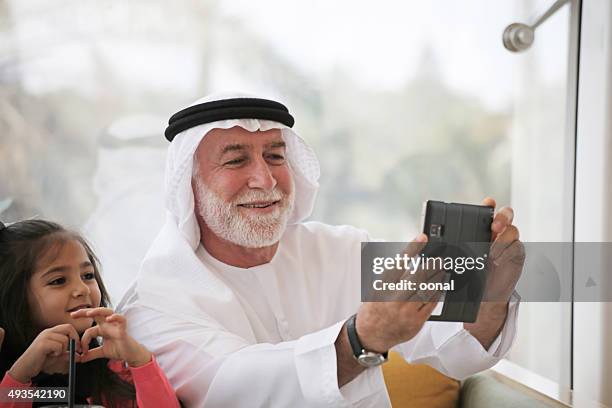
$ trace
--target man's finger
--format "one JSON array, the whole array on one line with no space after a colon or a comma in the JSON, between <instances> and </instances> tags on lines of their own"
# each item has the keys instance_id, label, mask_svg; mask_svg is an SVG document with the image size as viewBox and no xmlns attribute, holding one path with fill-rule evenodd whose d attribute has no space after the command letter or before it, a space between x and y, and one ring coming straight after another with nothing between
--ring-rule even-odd
<instances>
[{"instance_id":1,"label":"man's finger","mask_svg":"<svg viewBox=\"0 0 612 408\"><path fill-rule=\"evenodd\" d=\"M404 250L403 254L410 256L408 257L413 257L418 256L423 249L426 245L428 241L427 234L421 233L411 241L408 245Z\"/></svg>"},{"instance_id":2,"label":"man's finger","mask_svg":"<svg viewBox=\"0 0 612 408\"><path fill-rule=\"evenodd\" d=\"M438 303L437 301L430 301L432 302L427 302L422 304L418 309L418 313L421 317L425 319L429 317L434 310Z\"/></svg>"},{"instance_id":3,"label":"man's finger","mask_svg":"<svg viewBox=\"0 0 612 408\"><path fill-rule=\"evenodd\" d=\"M494 263L497 265L501 265L505 264L510 263L522 266L524 263L526 256L525 248L522 242L518 240L516 240L503 247L503 250L500 251L495 258L492 258Z\"/></svg>"},{"instance_id":4,"label":"man's finger","mask_svg":"<svg viewBox=\"0 0 612 408\"><path fill-rule=\"evenodd\" d=\"M437 289L427 289L427 287L437 287L440 283L444 282L447 276L444 271L437 271L437 272L429 276L413 281L416 288L410 291L406 299L407 301L416 302L429 302L437 298L441 295L441 291ZM416 274L423 273L420 269ZM420 288L422 284L425 289Z\"/></svg>"},{"instance_id":5,"label":"man's finger","mask_svg":"<svg viewBox=\"0 0 612 408\"><path fill-rule=\"evenodd\" d=\"M510 225L498 236L491 246L490 255L492 259L497 259L513 242L518 241L520 237L519 231L514 225Z\"/></svg>"},{"instance_id":6,"label":"man's finger","mask_svg":"<svg viewBox=\"0 0 612 408\"><path fill-rule=\"evenodd\" d=\"M502 207L496 214L493 221L492 226L492 231L498 234L502 232L506 226L512 225L514 213L511 207Z\"/></svg>"},{"instance_id":7,"label":"man's finger","mask_svg":"<svg viewBox=\"0 0 612 408\"><path fill-rule=\"evenodd\" d=\"M400 282L402 280L415 273L411 268L411 262L408 260L408 267L405 269L402 267L384 270L380 277L383 282L392 283ZM427 243L427 235L422 233L411 241L403 251L401 255L404 255L410 258L415 258L423 249Z\"/></svg>"},{"instance_id":8,"label":"man's finger","mask_svg":"<svg viewBox=\"0 0 612 408\"><path fill-rule=\"evenodd\" d=\"M519 231L517 227L513 225L508 225L504 230L498 237L497 241L501 242L510 243L511 243L519 239L520 235Z\"/></svg>"},{"instance_id":9,"label":"man's finger","mask_svg":"<svg viewBox=\"0 0 612 408\"><path fill-rule=\"evenodd\" d=\"M496 206L496 202L493 198L489 197L487 197L482 200L481 205L490 207L495 208Z\"/></svg>"}]
</instances>

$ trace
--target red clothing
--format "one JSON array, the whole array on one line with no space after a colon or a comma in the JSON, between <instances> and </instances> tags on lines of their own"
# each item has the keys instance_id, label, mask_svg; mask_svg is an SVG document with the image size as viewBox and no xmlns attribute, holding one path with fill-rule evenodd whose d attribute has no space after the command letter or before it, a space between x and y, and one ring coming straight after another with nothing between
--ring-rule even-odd
<instances>
[{"instance_id":1,"label":"red clothing","mask_svg":"<svg viewBox=\"0 0 612 408\"><path fill-rule=\"evenodd\" d=\"M118 406L122 408L130 408L134 407L147 408L179 408L180 406L174 391L168 381L162 370L153 356L152 361L140 367L134 368L130 367L126 368L122 361L115 360L108 363L108 367L117 374L124 380L133 384L136 391L136 401L126 401ZM26 388L31 386L31 383L25 384L19 382L12 378L7 372L0 384L0 388ZM32 402L19 403L12 402L0 402L0 408L32 408Z\"/></svg>"}]
</instances>

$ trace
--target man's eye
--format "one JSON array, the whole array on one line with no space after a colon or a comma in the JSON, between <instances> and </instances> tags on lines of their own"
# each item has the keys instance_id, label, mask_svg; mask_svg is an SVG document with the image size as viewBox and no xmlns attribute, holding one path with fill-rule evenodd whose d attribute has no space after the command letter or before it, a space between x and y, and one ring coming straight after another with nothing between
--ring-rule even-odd
<instances>
[{"instance_id":1,"label":"man's eye","mask_svg":"<svg viewBox=\"0 0 612 408\"><path fill-rule=\"evenodd\" d=\"M63 278L58 278L53 280L49 282L49 286L50 285L56 286L64 284L66 282L65 278L61 277Z\"/></svg>"},{"instance_id":2,"label":"man's eye","mask_svg":"<svg viewBox=\"0 0 612 408\"><path fill-rule=\"evenodd\" d=\"M95 279L95 274L93 273L94 272L84 273L83 278L85 280L91 280Z\"/></svg>"},{"instance_id":3,"label":"man's eye","mask_svg":"<svg viewBox=\"0 0 612 408\"><path fill-rule=\"evenodd\" d=\"M283 155L277 154L271 154L267 156L269 160L275 162L284 162L285 158Z\"/></svg>"},{"instance_id":4,"label":"man's eye","mask_svg":"<svg viewBox=\"0 0 612 408\"><path fill-rule=\"evenodd\" d=\"M235 159L225 162L224 165L229 165L229 166L242 164L242 163L246 160L242 158L239 158Z\"/></svg>"}]
</instances>

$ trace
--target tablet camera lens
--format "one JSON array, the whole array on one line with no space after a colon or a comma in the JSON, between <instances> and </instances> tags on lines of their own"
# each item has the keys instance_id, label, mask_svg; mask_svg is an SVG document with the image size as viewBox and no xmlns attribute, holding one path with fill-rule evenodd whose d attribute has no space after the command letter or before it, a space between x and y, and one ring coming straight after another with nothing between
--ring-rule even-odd
<instances>
[{"instance_id":1,"label":"tablet camera lens","mask_svg":"<svg viewBox=\"0 0 612 408\"><path fill-rule=\"evenodd\" d=\"M428 234L432 237L441 237L442 233L442 226L437 224L432 224L430 227L430 234Z\"/></svg>"}]
</instances>

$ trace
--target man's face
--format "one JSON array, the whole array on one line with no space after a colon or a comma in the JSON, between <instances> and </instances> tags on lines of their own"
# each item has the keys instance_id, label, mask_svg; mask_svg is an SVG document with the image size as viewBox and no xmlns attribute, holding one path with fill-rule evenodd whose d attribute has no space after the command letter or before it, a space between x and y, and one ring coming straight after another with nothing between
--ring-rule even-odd
<instances>
[{"instance_id":1,"label":"man's face","mask_svg":"<svg viewBox=\"0 0 612 408\"><path fill-rule=\"evenodd\" d=\"M220 238L244 247L257 248L273 245L280 239L293 208L294 194L294 185L292 175L286 159L285 145L279 129L251 132L239 127L229 129L215 129L209 132L200 144L194 156L194 166L193 187L199 214L209 229Z\"/></svg>"}]
</instances>

